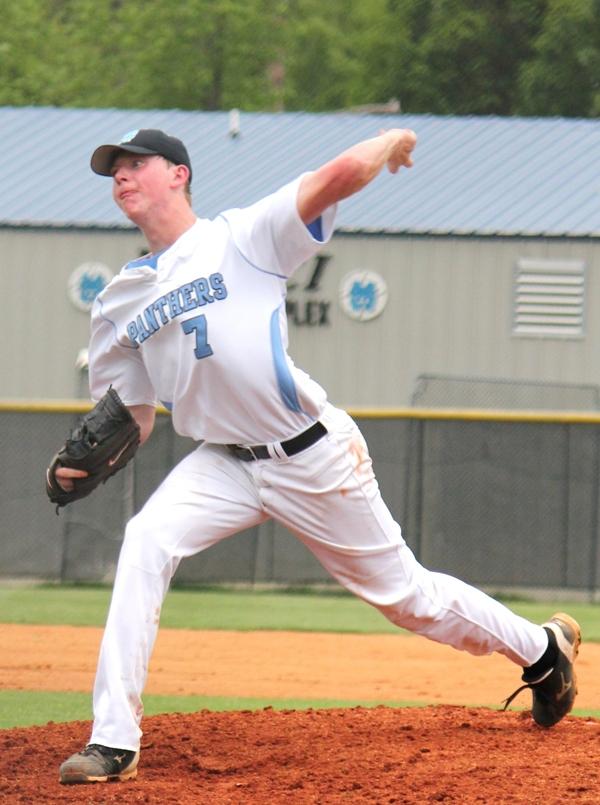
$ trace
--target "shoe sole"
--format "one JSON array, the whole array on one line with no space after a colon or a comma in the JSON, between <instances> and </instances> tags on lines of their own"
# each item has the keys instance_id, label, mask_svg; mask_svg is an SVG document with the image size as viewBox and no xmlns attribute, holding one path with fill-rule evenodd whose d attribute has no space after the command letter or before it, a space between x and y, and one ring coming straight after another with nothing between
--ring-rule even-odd
<instances>
[{"instance_id":1,"label":"shoe sole","mask_svg":"<svg viewBox=\"0 0 600 805\"><path fill-rule=\"evenodd\" d=\"M578 688L577 677L574 664L579 652L579 648L581 643L581 628L578 622L571 616L565 613L560 612L553 614L549 621L558 621L568 626L575 633L575 641L573 645L572 676L575 695L578 693Z\"/></svg>"},{"instance_id":2,"label":"shoe sole","mask_svg":"<svg viewBox=\"0 0 600 805\"><path fill-rule=\"evenodd\" d=\"M574 632L576 637L575 642L573 645L573 663L578 655L579 647L581 643L581 628L577 621L571 616L565 613L555 613L550 619L550 621L559 621L566 624Z\"/></svg>"},{"instance_id":3,"label":"shoe sole","mask_svg":"<svg viewBox=\"0 0 600 805\"><path fill-rule=\"evenodd\" d=\"M74 770L71 772L67 771L60 775L59 782L63 784L93 783L100 782L114 782L125 781L133 779L137 776L137 768L115 775L93 776Z\"/></svg>"}]
</instances>

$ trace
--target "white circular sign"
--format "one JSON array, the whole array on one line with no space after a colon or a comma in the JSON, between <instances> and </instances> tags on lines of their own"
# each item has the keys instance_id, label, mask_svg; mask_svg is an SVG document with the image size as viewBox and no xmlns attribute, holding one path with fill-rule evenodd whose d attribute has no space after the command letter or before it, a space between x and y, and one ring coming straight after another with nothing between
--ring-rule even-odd
<instances>
[{"instance_id":1,"label":"white circular sign","mask_svg":"<svg viewBox=\"0 0 600 805\"><path fill-rule=\"evenodd\" d=\"M362 321L369 320L379 315L385 307L388 297L387 287L383 278L375 272L366 270L359 270L347 275L342 281L340 288L340 304L345 313L352 318Z\"/></svg>"},{"instance_id":2,"label":"white circular sign","mask_svg":"<svg viewBox=\"0 0 600 805\"><path fill-rule=\"evenodd\" d=\"M77 267L70 275L67 286L68 296L73 305L84 312L89 312L96 297L113 278L113 274L110 268L104 264L97 262L86 262Z\"/></svg>"}]
</instances>

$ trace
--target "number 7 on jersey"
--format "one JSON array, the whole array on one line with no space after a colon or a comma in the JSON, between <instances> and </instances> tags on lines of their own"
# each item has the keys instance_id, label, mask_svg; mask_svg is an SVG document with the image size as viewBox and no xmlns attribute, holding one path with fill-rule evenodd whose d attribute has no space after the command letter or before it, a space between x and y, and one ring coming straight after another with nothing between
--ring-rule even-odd
<instances>
[{"instance_id":1,"label":"number 7 on jersey","mask_svg":"<svg viewBox=\"0 0 600 805\"><path fill-rule=\"evenodd\" d=\"M205 315L201 315L185 320L180 324L185 334L195 333L196 340L194 352L195 356L198 360L209 356L213 354L213 350L207 340L207 325Z\"/></svg>"}]
</instances>

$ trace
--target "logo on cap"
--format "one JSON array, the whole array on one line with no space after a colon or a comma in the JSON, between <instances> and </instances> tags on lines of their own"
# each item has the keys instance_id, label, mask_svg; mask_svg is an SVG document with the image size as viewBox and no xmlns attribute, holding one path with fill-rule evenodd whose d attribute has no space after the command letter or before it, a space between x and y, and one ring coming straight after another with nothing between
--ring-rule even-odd
<instances>
[{"instance_id":1,"label":"logo on cap","mask_svg":"<svg viewBox=\"0 0 600 805\"><path fill-rule=\"evenodd\" d=\"M134 139L138 133L140 129L136 129L129 132L124 135L123 136L120 141L121 144L127 143Z\"/></svg>"}]
</instances>

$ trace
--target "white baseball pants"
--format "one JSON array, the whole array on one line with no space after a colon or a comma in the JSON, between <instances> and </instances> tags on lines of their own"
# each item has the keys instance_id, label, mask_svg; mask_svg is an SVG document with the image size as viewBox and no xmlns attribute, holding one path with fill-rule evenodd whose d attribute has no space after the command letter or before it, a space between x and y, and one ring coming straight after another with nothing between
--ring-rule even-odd
<instances>
[{"instance_id":1,"label":"white baseball pants","mask_svg":"<svg viewBox=\"0 0 600 805\"><path fill-rule=\"evenodd\" d=\"M534 664L548 647L544 629L525 620L480 591L448 575L428 571L417 562L380 495L365 442L354 421L344 412L329 406L321 419L329 434L294 458L274 458L242 463L221 446L201 445L178 464L127 526L116 575L111 604L101 647L94 690L94 722L91 742L137 751L141 739L142 694L158 626L162 603L180 559L192 555L241 530L254 526L272 517L294 532L339 583L379 610L393 623L436 641L479 655L499 652L520 666Z\"/></svg>"}]
</instances>

